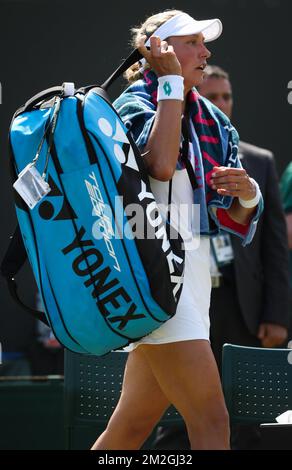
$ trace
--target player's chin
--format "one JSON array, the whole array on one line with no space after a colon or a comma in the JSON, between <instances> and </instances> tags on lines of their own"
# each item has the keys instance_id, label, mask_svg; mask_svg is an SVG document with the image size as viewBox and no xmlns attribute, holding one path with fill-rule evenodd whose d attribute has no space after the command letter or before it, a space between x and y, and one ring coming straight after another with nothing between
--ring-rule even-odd
<instances>
[{"instance_id":1,"label":"player's chin","mask_svg":"<svg viewBox=\"0 0 292 470\"><path fill-rule=\"evenodd\" d=\"M204 71L200 69L195 69L194 73L192 75L193 86L197 86L201 84L203 82L204 78Z\"/></svg>"}]
</instances>

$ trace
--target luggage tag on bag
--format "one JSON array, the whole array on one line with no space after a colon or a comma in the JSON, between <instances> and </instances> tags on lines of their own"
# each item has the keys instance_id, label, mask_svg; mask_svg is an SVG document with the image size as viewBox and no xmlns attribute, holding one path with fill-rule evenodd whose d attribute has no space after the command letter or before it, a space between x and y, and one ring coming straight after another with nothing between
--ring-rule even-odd
<instances>
[{"instance_id":1,"label":"luggage tag on bag","mask_svg":"<svg viewBox=\"0 0 292 470\"><path fill-rule=\"evenodd\" d=\"M14 188L22 198L29 207L31 209L33 209L39 201L45 197L51 190L50 185L46 182L38 171L33 163L30 163L24 168L18 176L18 178L13 185Z\"/></svg>"},{"instance_id":2,"label":"luggage tag on bag","mask_svg":"<svg viewBox=\"0 0 292 470\"><path fill-rule=\"evenodd\" d=\"M52 139L55 129L60 106L61 98L57 96L58 97L54 97L54 108L53 115L43 135L37 150L36 155L32 162L27 165L20 173L17 179L13 185L14 188L26 203L30 209L33 209L38 203L41 200L51 191L49 184L45 181L45 177L48 166L49 158L51 147ZM40 174L35 165L39 157L44 143L47 136L48 133L49 142L45 160L45 165L43 175Z\"/></svg>"},{"instance_id":3,"label":"luggage tag on bag","mask_svg":"<svg viewBox=\"0 0 292 470\"><path fill-rule=\"evenodd\" d=\"M45 176L47 171L52 142L57 122L61 101L61 96L55 96L53 107L54 107L53 114L45 131L38 147L35 158L22 170L18 176L18 178L13 185L14 188L19 194L31 210L52 190L49 185L45 180ZM48 148L46 153L44 170L42 176L36 168L35 165L40 155L46 137L48 137ZM72 96L74 93L74 83L63 83L63 96Z\"/></svg>"}]
</instances>

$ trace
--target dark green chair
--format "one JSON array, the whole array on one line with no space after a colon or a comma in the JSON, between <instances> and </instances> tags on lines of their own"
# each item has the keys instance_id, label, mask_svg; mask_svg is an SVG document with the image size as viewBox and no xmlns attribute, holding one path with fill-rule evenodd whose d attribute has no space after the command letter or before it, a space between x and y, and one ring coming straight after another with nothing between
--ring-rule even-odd
<instances>
[{"instance_id":1,"label":"dark green chair","mask_svg":"<svg viewBox=\"0 0 292 470\"><path fill-rule=\"evenodd\" d=\"M112 413L118 401L120 395L125 364L128 354L122 351L112 352L102 357L90 355L83 355L74 353L65 349L65 368L64 379L65 401L65 432L68 449L89 449L99 434L103 432ZM164 424L181 422L182 418L174 407L170 407L165 414L160 422ZM148 439L143 448L150 448L153 434L152 432L152 436Z\"/></svg>"},{"instance_id":2,"label":"dark green chair","mask_svg":"<svg viewBox=\"0 0 292 470\"><path fill-rule=\"evenodd\" d=\"M228 344L223 345L222 380L224 394L226 403L229 413L231 423L253 424L268 423L275 422L276 417L286 411L292 409L292 366L290 358L292 353L290 349L264 348L247 347Z\"/></svg>"},{"instance_id":3,"label":"dark green chair","mask_svg":"<svg viewBox=\"0 0 292 470\"><path fill-rule=\"evenodd\" d=\"M63 377L59 376L29 377L8 377L0 376L0 450L60 450L65 448L64 429L64 396Z\"/></svg>"}]
</instances>

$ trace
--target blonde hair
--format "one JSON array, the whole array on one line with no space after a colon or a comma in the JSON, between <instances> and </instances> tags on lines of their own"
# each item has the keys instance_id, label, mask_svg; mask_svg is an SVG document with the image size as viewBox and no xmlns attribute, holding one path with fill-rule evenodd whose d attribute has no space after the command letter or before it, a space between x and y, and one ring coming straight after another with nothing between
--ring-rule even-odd
<instances>
[{"instance_id":1,"label":"blonde hair","mask_svg":"<svg viewBox=\"0 0 292 470\"><path fill-rule=\"evenodd\" d=\"M166 10L157 14L151 16L147 18L145 22L142 23L138 26L131 29L132 36L131 43L132 47L136 48L142 36L146 35L148 39L158 28L168 20L174 16L183 12L179 10L170 9L172 10ZM128 80L128 82L132 83L138 80L143 76L140 70L141 66L137 61L124 73L124 77ZM151 69L150 65L146 62L143 69Z\"/></svg>"}]
</instances>

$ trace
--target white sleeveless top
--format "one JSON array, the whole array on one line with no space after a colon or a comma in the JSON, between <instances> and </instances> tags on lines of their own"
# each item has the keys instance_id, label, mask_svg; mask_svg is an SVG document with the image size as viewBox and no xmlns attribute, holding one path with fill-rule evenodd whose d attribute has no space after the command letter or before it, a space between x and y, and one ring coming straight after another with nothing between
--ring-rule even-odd
<instances>
[{"instance_id":1,"label":"white sleeveless top","mask_svg":"<svg viewBox=\"0 0 292 470\"><path fill-rule=\"evenodd\" d=\"M173 176L172 191L171 224L178 229L185 242L186 249L185 254L185 265L184 282L180 299L177 308L176 314L151 333L136 342L132 343L123 349L130 352L141 344L161 344L187 340L200 339L209 340L209 312L211 288L210 263L210 251L209 238L194 234L194 229L200 226L195 212L192 216L188 210L193 206L193 192L186 169L176 170ZM160 208L162 215L166 216L168 200L169 182L161 182L150 177L151 188L158 204L162 204Z\"/></svg>"}]
</instances>

